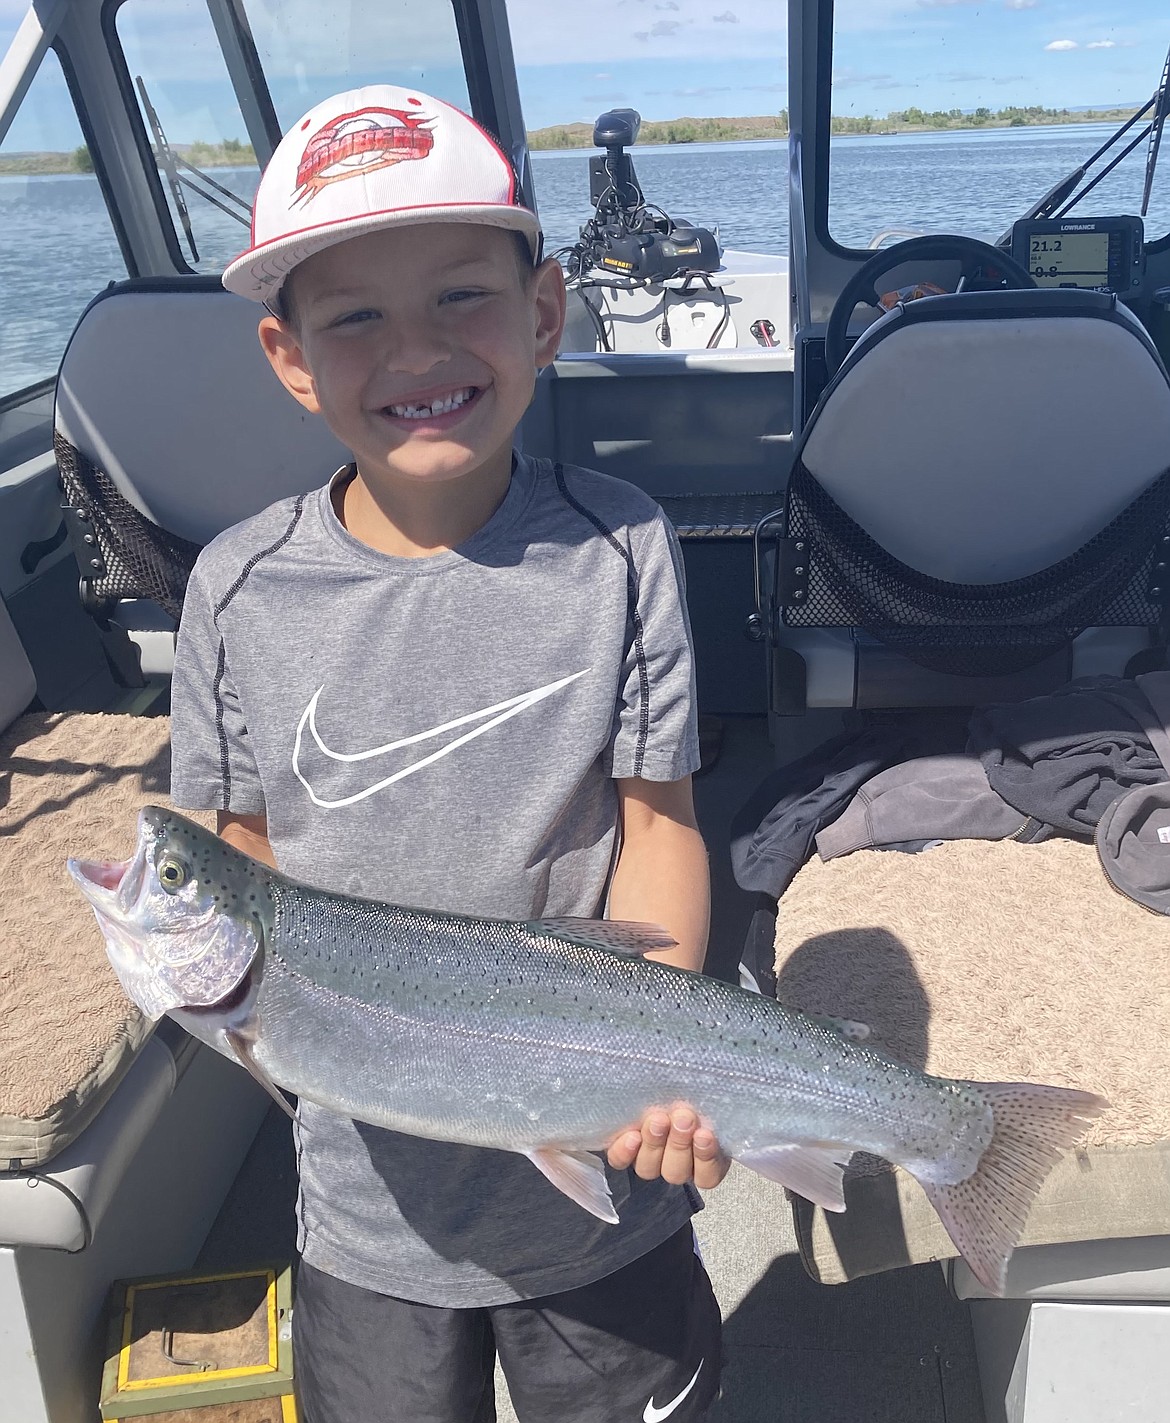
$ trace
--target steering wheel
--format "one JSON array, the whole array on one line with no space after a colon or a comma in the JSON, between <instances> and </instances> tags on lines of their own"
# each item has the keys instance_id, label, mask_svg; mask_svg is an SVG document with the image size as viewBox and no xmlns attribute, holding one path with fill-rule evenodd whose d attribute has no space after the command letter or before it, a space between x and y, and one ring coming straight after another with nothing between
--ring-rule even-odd
<instances>
[{"instance_id":1,"label":"steering wheel","mask_svg":"<svg viewBox=\"0 0 1170 1423\"><path fill-rule=\"evenodd\" d=\"M880 307L880 295L876 286L877 279L896 267L915 260L932 261L958 258L961 263L961 277L969 281L981 270L993 269L1006 289L1028 289L1037 286L1030 273L1006 252L978 240L956 235L931 235L910 239L879 251L852 275L836 301L826 328L825 355L829 378L836 374L847 353L847 328L854 309L860 302L875 308Z\"/></svg>"}]
</instances>

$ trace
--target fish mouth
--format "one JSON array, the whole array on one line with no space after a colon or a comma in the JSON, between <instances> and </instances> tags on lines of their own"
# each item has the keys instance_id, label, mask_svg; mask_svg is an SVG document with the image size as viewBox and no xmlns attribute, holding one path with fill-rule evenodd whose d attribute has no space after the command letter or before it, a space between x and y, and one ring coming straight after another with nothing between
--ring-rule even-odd
<instances>
[{"instance_id":1,"label":"fish mouth","mask_svg":"<svg viewBox=\"0 0 1170 1423\"><path fill-rule=\"evenodd\" d=\"M147 839L140 821L140 833L134 854L125 861L112 861L68 859L66 863L69 873L93 909L103 919L125 917L134 907L144 887L147 867Z\"/></svg>"},{"instance_id":2,"label":"fish mouth","mask_svg":"<svg viewBox=\"0 0 1170 1423\"><path fill-rule=\"evenodd\" d=\"M152 836L144 812L139 815L137 844L134 853L126 861L68 859L65 867L93 911L114 971L127 994L153 1022L166 1010L150 991L144 992L141 948L133 922L133 914L140 898L148 889L148 853Z\"/></svg>"},{"instance_id":3,"label":"fish mouth","mask_svg":"<svg viewBox=\"0 0 1170 1423\"><path fill-rule=\"evenodd\" d=\"M77 860L71 859L66 862L70 872L84 893L92 886L108 892L117 890L125 873L131 862Z\"/></svg>"},{"instance_id":4,"label":"fish mouth","mask_svg":"<svg viewBox=\"0 0 1170 1423\"><path fill-rule=\"evenodd\" d=\"M122 887L131 877L131 871L137 858L137 854L126 861L110 861L67 859L66 866L71 876L92 908L104 919L118 910Z\"/></svg>"}]
</instances>

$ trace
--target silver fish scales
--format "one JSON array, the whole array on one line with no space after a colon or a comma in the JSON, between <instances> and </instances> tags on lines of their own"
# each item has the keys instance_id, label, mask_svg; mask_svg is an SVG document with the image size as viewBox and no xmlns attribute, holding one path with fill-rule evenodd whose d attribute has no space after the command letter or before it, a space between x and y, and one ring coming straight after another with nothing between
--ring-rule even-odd
<instances>
[{"instance_id":1,"label":"silver fish scales","mask_svg":"<svg viewBox=\"0 0 1170 1423\"><path fill-rule=\"evenodd\" d=\"M400 1132L523 1153L560 1189L604 1220L617 1221L599 1151L651 1106L689 1102L731 1157L830 1210L844 1209L842 1170L854 1150L874 1153L906 1169L922 1184L963 1256L987 1288L1001 1291L1008 1258L1044 1176L1106 1103L1089 1093L1041 1085L975 1083L929 1076L854 1041L832 1024L713 979L644 957L672 941L655 927L570 919L513 922L413 909L334 894L290 881L175 813L149 806L140 814L136 852L127 863L70 861L70 870L96 913L113 966L128 993L151 1018L169 1013L193 1034L240 1063L288 1110L277 1086L346 1116Z\"/></svg>"}]
</instances>

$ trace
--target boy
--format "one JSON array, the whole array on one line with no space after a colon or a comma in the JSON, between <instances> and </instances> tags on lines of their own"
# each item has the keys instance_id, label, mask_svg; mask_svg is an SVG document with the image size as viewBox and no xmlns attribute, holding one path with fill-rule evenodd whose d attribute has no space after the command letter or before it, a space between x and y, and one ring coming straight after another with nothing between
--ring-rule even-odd
<instances>
[{"instance_id":1,"label":"boy","mask_svg":"<svg viewBox=\"0 0 1170 1423\"><path fill-rule=\"evenodd\" d=\"M537 263L537 218L518 204L510 164L488 135L458 110L414 90L377 86L337 96L314 108L280 144L257 190L252 247L225 270L224 285L269 307L258 334L278 378L306 410L321 415L356 458L320 491L280 503L222 535L199 558L185 602L172 691L175 803L219 809L221 834L235 845L317 886L421 906L516 918L577 914L661 922L679 942L661 958L700 969L708 925L707 865L689 794L697 764L692 661L676 543L656 504L631 487L600 475L512 454L513 438L540 369L555 357L566 305L558 263ZM698 1419L718 1389L719 1314L690 1236L696 1185L716 1185L727 1166L686 1105L652 1111L610 1146L611 1185L621 1224L603 1224L556 1190L522 1157L383 1132L301 1102L296 1130L300 1267L294 1329L298 1383L306 1423L476 1423L494 1418L492 1363L497 1350L522 1421Z\"/></svg>"}]
</instances>

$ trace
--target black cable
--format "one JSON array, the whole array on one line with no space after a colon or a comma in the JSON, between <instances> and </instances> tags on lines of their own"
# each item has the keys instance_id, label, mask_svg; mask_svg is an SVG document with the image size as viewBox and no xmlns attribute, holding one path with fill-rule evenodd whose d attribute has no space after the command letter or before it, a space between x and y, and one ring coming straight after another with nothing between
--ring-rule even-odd
<instances>
[{"instance_id":1,"label":"black cable","mask_svg":"<svg viewBox=\"0 0 1170 1423\"><path fill-rule=\"evenodd\" d=\"M599 283L599 307L598 316L599 326L602 336L604 350L612 354L614 347L608 335L605 330L605 323L602 315L606 313L604 291Z\"/></svg>"},{"instance_id":2,"label":"black cable","mask_svg":"<svg viewBox=\"0 0 1170 1423\"><path fill-rule=\"evenodd\" d=\"M669 348L672 344L668 313L670 289L664 285L662 295L662 318L657 333L658 339L663 346Z\"/></svg>"},{"instance_id":3,"label":"black cable","mask_svg":"<svg viewBox=\"0 0 1170 1423\"><path fill-rule=\"evenodd\" d=\"M708 289L718 293L723 307L723 313L719 323L707 343L707 349L712 349L716 347L720 338L730 321L730 304L726 291L721 287L715 287L703 273Z\"/></svg>"},{"instance_id":4,"label":"black cable","mask_svg":"<svg viewBox=\"0 0 1170 1423\"><path fill-rule=\"evenodd\" d=\"M584 293L578 289L578 294L591 319L597 334L602 350L612 354L612 347L610 343L598 310L592 304Z\"/></svg>"}]
</instances>

